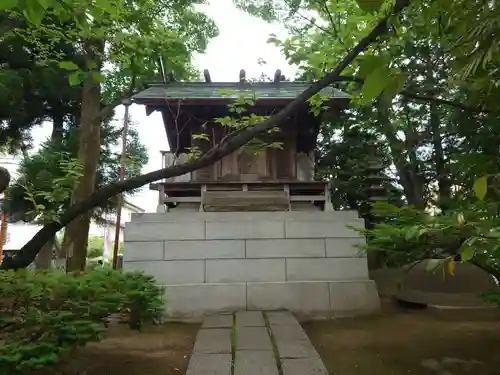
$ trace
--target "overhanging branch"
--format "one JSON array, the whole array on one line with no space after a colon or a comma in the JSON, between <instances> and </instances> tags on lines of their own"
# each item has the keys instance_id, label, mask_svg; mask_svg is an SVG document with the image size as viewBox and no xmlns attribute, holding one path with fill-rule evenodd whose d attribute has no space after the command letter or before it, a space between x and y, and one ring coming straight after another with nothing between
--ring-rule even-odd
<instances>
[{"instance_id":1,"label":"overhanging branch","mask_svg":"<svg viewBox=\"0 0 500 375\"><path fill-rule=\"evenodd\" d=\"M444 99L429 95L426 95L408 90L403 90L397 94L419 101L433 102L453 107L467 111L477 113L481 112L484 113L489 113L493 111L482 107L474 106L470 106L456 101ZM334 82L351 82L364 83L364 79L359 77L351 76L346 76L342 75L337 78Z\"/></svg>"},{"instance_id":2,"label":"overhanging branch","mask_svg":"<svg viewBox=\"0 0 500 375\"><path fill-rule=\"evenodd\" d=\"M113 112L115 108L123 103L123 101L130 98L139 92L141 91L139 90L134 91L126 90L125 90L107 105L103 108L101 110L99 113L100 120L103 121L107 120L107 119L112 117L114 112Z\"/></svg>"},{"instance_id":3,"label":"overhanging branch","mask_svg":"<svg viewBox=\"0 0 500 375\"><path fill-rule=\"evenodd\" d=\"M7 260L1 265L1 269L17 269L27 267L35 258L42 247L54 234L80 215L121 192L132 190L152 182L185 174L212 164L244 145L260 134L276 126L295 112L305 102L319 91L335 82L343 71L359 54L365 50L381 36L387 32L389 21L389 16L381 20L368 35L361 39L357 45L349 51L333 70L324 76L324 78L314 83L298 96L278 113L262 122L254 125L215 146L201 157L189 163L184 164L158 170L139 176L105 186L95 191L85 199L69 207L60 217L58 222L53 222L46 225L11 258ZM410 0L397 0L391 16L398 14L409 5Z\"/></svg>"}]
</instances>

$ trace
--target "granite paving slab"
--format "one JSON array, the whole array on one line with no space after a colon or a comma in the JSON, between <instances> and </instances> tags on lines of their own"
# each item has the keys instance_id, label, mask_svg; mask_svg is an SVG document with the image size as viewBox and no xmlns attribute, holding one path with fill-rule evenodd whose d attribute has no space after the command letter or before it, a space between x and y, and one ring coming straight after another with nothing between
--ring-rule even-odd
<instances>
[{"instance_id":1,"label":"granite paving slab","mask_svg":"<svg viewBox=\"0 0 500 375\"><path fill-rule=\"evenodd\" d=\"M273 350L272 344L266 327L237 327L236 332L236 350Z\"/></svg>"},{"instance_id":2,"label":"granite paving slab","mask_svg":"<svg viewBox=\"0 0 500 375\"><path fill-rule=\"evenodd\" d=\"M281 340L298 341L310 341L306 333L301 326L283 326L271 325L272 332L274 337Z\"/></svg>"},{"instance_id":3,"label":"granite paving slab","mask_svg":"<svg viewBox=\"0 0 500 375\"><path fill-rule=\"evenodd\" d=\"M233 324L233 315L231 314L216 314L218 315L207 316L203 321L202 328L232 328Z\"/></svg>"},{"instance_id":4,"label":"granite paving slab","mask_svg":"<svg viewBox=\"0 0 500 375\"><path fill-rule=\"evenodd\" d=\"M193 353L214 354L227 353L231 353L231 329L217 329L200 329L197 335L193 351Z\"/></svg>"},{"instance_id":5,"label":"granite paving slab","mask_svg":"<svg viewBox=\"0 0 500 375\"><path fill-rule=\"evenodd\" d=\"M309 341L281 341L277 340L277 348L281 359L306 358L310 358L319 357L319 355L313 346Z\"/></svg>"},{"instance_id":6,"label":"granite paving slab","mask_svg":"<svg viewBox=\"0 0 500 375\"><path fill-rule=\"evenodd\" d=\"M288 312L270 312L266 314L268 318L268 326L261 312L251 311L244 311L231 315L217 315L206 317L197 336L193 352L186 375L329 375L320 357L301 326L292 314ZM281 365L282 372L278 371ZM276 348L272 347L274 341Z\"/></svg>"},{"instance_id":7,"label":"granite paving slab","mask_svg":"<svg viewBox=\"0 0 500 375\"><path fill-rule=\"evenodd\" d=\"M274 338L280 357L281 358L300 358L317 357L319 356L302 327L288 326L271 326Z\"/></svg>"},{"instance_id":8,"label":"granite paving slab","mask_svg":"<svg viewBox=\"0 0 500 375\"><path fill-rule=\"evenodd\" d=\"M190 359L186 375L231 375L231 369L232 361L231 354L193 354Z\"/></svg>"},{"instance_id":9,"label":"granite paving slab","mask_svg":"<svg viewBox=\"0 0 500 375\"><path fill-rule=\"evenodd\" d=\"M261 311L242 311L236 313L236 327L265 327L265 323L263 315Z\"/></svg>"},{"instance_id":10,"label":"granite paving slab","mask_svg":"<svg viewBox=\"0 0 500 375\"><path fill-rule=\"evenodd\" d=\"M275 311L271 312L267 312L267 316L271 327L276 326L292 326L296 327L301 328L300 324L294 316L290 312L286 311Z\"/></svg>"},{"instance_id":11,"label":"granite paving slab","mask_svg":"<svg viewBox=\"0 0 500 375\"><path fill-rule=\"evenodd\" d=\"M318 356L313 358L307 358L285 359L281 360L283 375L328 375L328 372L322 361Z\"/></svg>"},{"instance_id":12,"label":"granite paving slab","mask_svg":"<svg viewBox=\"0 0 500 375\"><path fill-rule=\"evenodd\" d=\"M234 375L279 375L277 365L273 351L259 351L242 350L236 351L235 362Z\"/></svg>"}]
</instances>

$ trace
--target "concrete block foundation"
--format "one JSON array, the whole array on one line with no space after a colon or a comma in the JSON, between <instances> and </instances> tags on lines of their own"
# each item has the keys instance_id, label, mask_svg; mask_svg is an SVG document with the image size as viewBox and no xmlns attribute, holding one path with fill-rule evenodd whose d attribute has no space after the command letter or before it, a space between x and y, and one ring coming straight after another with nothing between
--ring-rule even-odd
<instances>
[{"instance_id":1,"label":"concrete block foundation","mask_svg":"<svg viewBox=\"0 0 500 375\"><path fill-rule=\"evenodd\" d=\"M350 225L362 228L363 222L352 212L302 211L283 212L187 212L135 214L125 228L124 260L123 267L125 271L140 270L155 277L158 283L166 287L166 307L168 318L177 320L200 321L204 315L245 310L290 310L303 320L374 313L380 309L376 286L369 278L366 258L356 246L364 241L356 232L345 226Z\"/></svg>"}]
</instances>

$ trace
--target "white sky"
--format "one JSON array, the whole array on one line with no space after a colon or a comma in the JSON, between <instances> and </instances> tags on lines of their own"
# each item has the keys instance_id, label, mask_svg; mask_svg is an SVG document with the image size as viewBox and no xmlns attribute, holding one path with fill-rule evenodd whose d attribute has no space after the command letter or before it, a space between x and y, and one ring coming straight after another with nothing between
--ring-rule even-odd
<instances>
[{"instance_id":1,"label":"white sky","mask_svg":"<svg viewBox=\"0 0 500 375\"><path fill-rule=\"evenodd\" d=\"M265 43L272 32L279 37L284 37L288 34L282 25L266 23L239 10L232 4L232 0L211 0L209 5L202 8L217 24L220 32L219 36L211 41L205 54L196 56L194 65L201 70L208 68L213 82L233 82L238 80L240 69L245 69L247 78L256 77L263 72L272 77L276 69L280 69L288 77L292 77L296 70L289 65L277 47ZM143 172L149 172L161 168L160 150L168 150L168 144L162 120L160 113L156 112L149 116L145 116L145 107L133 104L130 109L131 119L135 123L141 140L149 150L149 163L144 167ZM157 201L157 192L151 192L147 186L130 199L131 202L145 209L149 212L155 212ZM34 129L32 134L36 145L40 143L50 135L51 124ZM123 114L123 106L116 109L116 119L122 122ZM258 65L258 58L265 60L267 65Z\"/></svg>"}]
</instances>

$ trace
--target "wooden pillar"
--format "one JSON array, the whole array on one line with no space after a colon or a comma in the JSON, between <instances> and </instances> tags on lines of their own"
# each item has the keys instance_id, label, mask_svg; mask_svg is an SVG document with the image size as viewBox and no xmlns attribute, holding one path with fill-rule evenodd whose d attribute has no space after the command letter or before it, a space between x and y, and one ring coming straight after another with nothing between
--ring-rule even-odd
<instances>
[{"instance_id":1,"label":"wooden pillar","mask_svg":"<svg viewBox=\"0 0 500 375\"><path fill-rule=\"evenodd\" d=\"M207 134L210 139L209 129L205 129L200 122L197 126L193 125L191 128L191 145L199 150L202 155L210 149L212 145L212 140L208 141L204 139L193 137L193 135L198 134ZM215 165L209 165L209 166L201 168L193 172L193 180L206 182L207 181L211 181L215 178L214 173Z\"/></svg>"}]
</instances>

